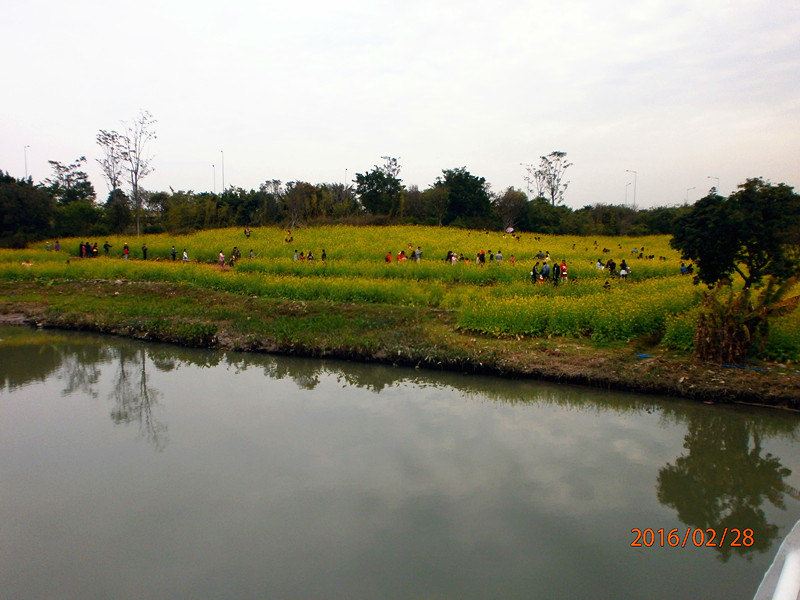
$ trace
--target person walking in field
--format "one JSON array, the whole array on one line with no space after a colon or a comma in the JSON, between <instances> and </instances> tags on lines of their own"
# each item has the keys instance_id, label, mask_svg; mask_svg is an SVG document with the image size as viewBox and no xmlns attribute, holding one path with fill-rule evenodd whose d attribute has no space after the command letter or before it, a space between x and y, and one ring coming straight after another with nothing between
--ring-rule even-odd
<instances>
[{"instance_id":1,"label":"person walking in field","mask_svg":"<svg viewBox=\"0 0 800 600\"><path fill-rule=\"evenodd\" d=\"M126 261L129 257L130 250L128 245L126 242L123 247L123 259L126 259Z\"/></svg>"},{"instance_id":2,"label":"person walking in field","mask_svg":"<svg viewBox=\"0 0 800 600\"><path fill-rule=\"evenodd\" d=\"M177 253L176 249L174 245L172 245L170 252L170 256L172 261L176 261Z\"/></svg>"},{"instance_id":3,"label":"person walking in field","mask_svg":"<svg viewBox=\"0 0 800 600\"><path fill-rule=\"evenodd\" d=\"M499 249L495 255L495 261L500 262L502 262L504 257L501 250L500 251Z\"/></svg>"},{"instance_id":4,"label":"person walking in field","mask_svg":"<svg viewBox=\"0 0 800 600\"><path fill-rule=\"evenodd\" d=\"M56 240L54 246L54 251L59 252L61 249L60 241L58 240Z\"/></svg>"},{"instance_id":5,"label":"person walking in field","mask_svg":"<svg viewBox=\"0 0 800 600\"><path fill-rule=\"evenodd\" d=\"M141 250L142 248L142 256L143 260L147 260L147 255L148 249L146 244L143 244Z\"/></svg>"},{"instance_id":6,"label":"person walking in field","mask_svg":"<svg viewBox=\"0 0 800 600\"><path fill-rule=\"evenodd\" d=\"M112 247L108 240L106 240L103 246L105 256L109 256L109 252L111 247Z\"/></svg>"},{"instance_id":7,"label":"person walking in field","mask_svg":"<svg viewBox=\"0 0 800 600\"><path fill-rule=\"evenodd\" d=\"M561 272L560 266L556 261L552 268L552 281L554 286L558 286L560 279Z\"/></svg>"},{"instance_id":8,"label":"person walking in field","mask_svg":"<svg viewBox=\"0 0 800 600\"><path fill-rule=\"evenodd\" d=\"M323 247L321 255L321 260L323 263L326 262L327 258L326 250Z\"/></svg>"},{"instance_id":9,"label":"person walking in field","mask_svg":"<svg viewBox=\"0 0 800 600\"><path fill-rule=\"evenodd\" d=\"M218 257L218 262L220 267L224 269L225 261L225 256L222 250L220 250Z\"/></svg>"},{"instance_id":10,"label":"person walking in field","mask_svg":"<svg viewBox=\"0 0 800 600\"><path fill-rule=\"evenodd\" d=\"M182 254L182 262L189 262L189 256L187 251L184 247Z\"/></svg>"},{"instance_id":11,"label":"person walking in field","mask_svg":"<svg viewBox=\"0 0 800 600\"><path fill-rule=\"evenodd\" d=\"M546 262L543 263L540 273L540 280L545 281L549 278L551 270L550 265Z\"/></svg>"},{"instance_id":12,"label":"person walking in field","mask_svg":"<svg viewBox=\"0 0 800 600\"><path fill-rule=\"evenodd\" d=\"M531 283L534 284L538 283L539 273L539 261L537 261L534 266L533 266L531 271L530 274Z\"/></svg>"},{"instance_id":13,"label":"person walking in field","mask_svg":"<svg viewBox=\"0 0 800 600\"><path fill-rule=\"evenodd\" d=\"M568 279L568 275L567 266L565 259L562 259L560 266L560 274L561 278L565 283Z\"/></svg>"},{"instance_id":14,"label":"person walking in field","mask_svg":"<svg viewBox=\"0 0 800 600\"><path fill-rule=\"evenodd\" d=\"M384 259L385 261L385 263L391 263L392 261L392 254L390 250L386 255Z\"/></svg>"},{"instance_id":15,"label":"person walking in field","mask_svg":"<svg viewBox=\"0 0 800 600\"><path fill-rule=\"evenodd\" d=\"M622 279L626 279L630 272L630 269L625 259L623 259L620 266L620 276Z\"/></svg>"}]
</instances>

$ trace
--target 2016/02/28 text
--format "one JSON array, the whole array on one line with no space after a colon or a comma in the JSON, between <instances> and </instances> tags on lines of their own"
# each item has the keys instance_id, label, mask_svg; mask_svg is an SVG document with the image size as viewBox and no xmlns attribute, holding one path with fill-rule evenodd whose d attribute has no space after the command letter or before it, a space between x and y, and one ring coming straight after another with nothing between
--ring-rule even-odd
<instances>
[{"instance_id":1,"label":"2016/02/28 text","mask_svg":"<svg viewBox=\"0 0 800 600\"><path fill-rule=\"evenodd\" d=\"M684 531L674 528L670 530L646 528L642 529L636 528L631 529L634 538L630 545L632 547L678 547L682 548L691 547L722 547L727 541L728 547L751 547L755 542L753 529L725 528L719 532L713 528L701 528L687 527Z\"/></svg>"}]
</instances>

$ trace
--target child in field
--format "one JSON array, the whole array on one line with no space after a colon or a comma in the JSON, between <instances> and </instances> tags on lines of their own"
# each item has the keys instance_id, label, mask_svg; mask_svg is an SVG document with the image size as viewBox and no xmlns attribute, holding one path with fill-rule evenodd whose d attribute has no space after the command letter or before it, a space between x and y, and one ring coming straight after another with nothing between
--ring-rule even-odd
<instances>
[{"instance_id":1,"label":"child in field","mask_svg":"<svg viewBox=\"0 0 800 600\"><path fill-rule=\"evenodd\" d=\"M568 279L567 265L565 261L565 259L562 259L560 266L560 275L562 280L566 282Z\"/></svg>"},{"instance_id":2,"label":"child in field","mask_svg":"<svg viewBox=\"0 0 800 600\"><path fill-rule=\"evenodd\" d=\"M391 263L392 261L392 254L390 250L385 256L385 263Z\"/></svg>"},{"instance_id":3,"label":"child in field","mask_svg":"<svg viewBox=\"0 0 800 600\"><path fill-rule=\"evenodd\" d=\"M222 250L220 250L218 257L219 266L224 269L225 261L225 256Z\"/></svg>"},{"instance_id":4,"label":"child in field","mask_svg":"<svg viewBox=\"0 0 800 600\"><path fill-rule=\"evenodd\" d=\"M184 247L182 254L182 261L185 262L189 262L189 256L187 251Z\"/></svg>"}]
</instances>

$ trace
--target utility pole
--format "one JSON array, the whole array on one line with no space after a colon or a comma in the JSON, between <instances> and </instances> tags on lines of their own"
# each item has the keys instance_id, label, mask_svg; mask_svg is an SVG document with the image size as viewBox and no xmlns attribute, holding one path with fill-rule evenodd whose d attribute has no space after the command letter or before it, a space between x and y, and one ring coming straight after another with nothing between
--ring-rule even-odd
<instances>
[{"instance_id":1,"label":"utility pole","mask_svg":"<svg viewBox=\"0 0 800 600\"><path fill-rule=\"evenodd\" d=\"M212 189L214 194L216 194L216 175L215 164L212 164Z\"/></svg>"},{"instance_id":2,"label":"utility pole","mask_svg":"<svg viewBox=\"0 0 800 600\"><path fill-rule=\"evenodd\" d=\"M220 149L221 157L222 157L221 164L222 186L222 192L224 195L225 189L224 168L224 151Z\"/></svg>"}]
</instances>

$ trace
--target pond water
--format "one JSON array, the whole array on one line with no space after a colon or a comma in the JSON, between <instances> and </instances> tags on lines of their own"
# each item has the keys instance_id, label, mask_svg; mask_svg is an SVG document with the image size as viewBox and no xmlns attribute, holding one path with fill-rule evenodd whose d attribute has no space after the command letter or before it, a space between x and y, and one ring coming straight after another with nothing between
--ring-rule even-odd
<instances>
[{"instance_id":1,"label":"pond water","mask_svg":"<svg viewBox=\"0 0 800 600\"><path fill-rule=\"evenodd\" d=\"M751 598L783 537L800 516L800 420L792 413L707 406L678 400L539 383L338 362L195 350L107 337L7 327L0 329L0 596L7 598L723 598ZM684 531L688 528L753 528L751 547L659 547L631 547L633 527Z\"/></svg>"}]
</instances>

